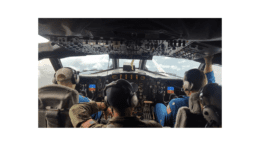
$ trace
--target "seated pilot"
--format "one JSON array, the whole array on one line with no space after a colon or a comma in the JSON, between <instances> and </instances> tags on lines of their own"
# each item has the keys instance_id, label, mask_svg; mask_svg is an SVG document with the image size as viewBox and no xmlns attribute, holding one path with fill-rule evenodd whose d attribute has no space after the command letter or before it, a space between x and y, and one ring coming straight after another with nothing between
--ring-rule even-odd
<instances>
[{"instance_id":1,"label":"seated pilot","mask_svg":"<svg viewBox=\"0 0 260 146\"><path fill-rule=\"evenodd\" d=\"M55 84L57 84L72 88L73 89L75 89L77 83L78 85L79 81L79 77L75 70L71 68L65 67L66 68L61 68L55 72L53 82ZM90 102L90 99L86 97L79 95L79 103L86 102ZM91 115L95 120L99 120L101 118L102 114L101 110L100 112L95 113L92 115Z\"/></svg>"},{"instance_id":2,"label":"seated pilot","mask_svg":"<svg viewBox=\"0 0 260 146\"><path fill-rule=\"evenodd\" d=\"M168 105L167 107L162 103L157 103L155 106L154 110L156 121L160 123L163 127L164 126L174 127L176 120L176 116L179 108L183 106L188 106L189 97L192 93L196 93L197 92L204 86L208 83L214 83L215 79L214 74L212 68L212 61L213 57L211 56L209 57L204 58L205 62L205 67L204 72L198 69L192 69L187 71L184 76L183 83L183 89L186 95L180 98L176 98L171 100Z\"/></svg>"},{"instance_id":3,"label":"seated pilot","mask_svg":"<svg viewBox=\"0 0 260 146\"><path fill-rule=\"evenodd\" d=\"M200 92L195 93L191 94L190 98L189 99L189 108L185 107L183 107L179 108L176 118L176 122L175 126L176 128L193 127L221 127L222 125L221 119L222 107L221 109L222 101L222 90L221 92L222 87L215 83L209 83L200 90Z\"/></svg>"},{"instance_id":4,"label":"seated pilot","mask_svg":"<svg viewBox=\"0 0 260 146\"><path fill-rule=\"evenodd\" d=\"M125 127L162 127L160 124L154 121L143 121L132 115L134 108L138 103L137 97L135 93L136 91L130 83L125 80L121 79L111 83L107 85L104 91L106 96L105 97L104 102L97 102L91 101L93 102L83 103L77 104L72 106L69 111L69 115L71 119L72 124L74 127L91 128L102 128ZM97 112L106 110L109 105L114 111L107 110L107 115L113 114L113 118L105 125L103 124L99 124L94 120L92 119L90 115Z\"/></svg>"}]
</instances>

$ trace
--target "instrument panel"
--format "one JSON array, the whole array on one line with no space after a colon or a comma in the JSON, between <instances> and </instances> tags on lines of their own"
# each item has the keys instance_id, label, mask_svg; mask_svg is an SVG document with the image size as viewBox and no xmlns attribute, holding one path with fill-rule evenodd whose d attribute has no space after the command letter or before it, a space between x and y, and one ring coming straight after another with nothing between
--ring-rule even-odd
<instances>
[{"instance_id":1,"label":"instrument panel","mask_svg":"<svg viewBox=\"0 0 260 146\"><path fill-rule=\"evenodd\" d=\"M86 96L92 100L99 102L104 100L104 90L105 86L113 81L120 79L124 79L130 82L134 83L138 85L138 90L136 93L139 101L137 107L136 106L132 114L144 120L154 120L155 118L153 108L155 104L153 103L164 103L166 106L171 99L177 97L171 95L185 95L185 93L181 91L181 89L183 82L181 79L174 79L156 78L149 76L145 74L135 73L113 73L115 74L104 76L96 76L94 77L80 76L80 86L76 89L80 92L78 93L85 92Z\"/></svg>"},{"instance_id":2,"label":"instrument panel","mask_svg":"<svg viewBox=\"0 0 260 146\"><path fill-rule=\"evenodd\" d=\"M88 97L93 100L98 101L102 101L104 97L103 90L107 84L108 84L113 81L120 79L124 79L130 82L132 82L138 85L138 89L137 94L139 100L142 101L162 102L166 102L170 100L171 94L176 94L177 96L181 95L185 95L184 94L181 90L182 85L183 81L179 79L174 79L154 78L152 77L144 74L136 73L118 73L110 75L103 77L105 76L87 77L80 77L80 87L79 92L84 91L86 92Z\"/></svg>"}]
</instances>

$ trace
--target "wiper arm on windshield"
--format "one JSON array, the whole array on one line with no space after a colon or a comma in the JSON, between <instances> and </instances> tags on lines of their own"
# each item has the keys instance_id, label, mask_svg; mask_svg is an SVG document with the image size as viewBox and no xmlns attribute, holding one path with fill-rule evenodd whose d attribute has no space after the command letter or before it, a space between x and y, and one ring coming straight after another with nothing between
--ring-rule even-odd
<instances>
[{"instance_id":1,"label":"wiper arm on windshield","mask_svg":"<svg viewBox=\"0 0 260 146\"><path fill-rule=\"evenodd\" d=\"M90 70L84 70L79 73L81 73L91 71L103 71L105 70L92 69Z\"/></svg>"},{"instance_id":2,"label":"wiper arm on windshield","mask_svg":"<svg viewBox=\"0 0 260 146\"><path fill-rule=\"evenodd\" d=\"M177 74L163 72L151 71L152 72L156 74L162 75L165 74L173 76L180 78L182 78L182 77L175 75Z\"/></svg>"},{"instance_id":3,"label":"wiper arm on windshield","mask_svg":"<svg viewBox=\"0 0 260 146\"><path fill-rule=\"evenodd\" d=\"M98 73L110 70L114 69L112 68L113 69L100 70L96 69L86 70L81 71L80 73L91 71L98 71L90 74L93 74Z\"/></svg>"},{"instance_id":4,"label":"wiper arm on windshield","mask_svg":"<svg viewBox=\"0 0 260 146\"><path fill-rule=\"evenodd\" d=\"M89 70L84 70L81 72L93 71L104 71L102 70L93 69Z\"/></svg>"}]
</instances>

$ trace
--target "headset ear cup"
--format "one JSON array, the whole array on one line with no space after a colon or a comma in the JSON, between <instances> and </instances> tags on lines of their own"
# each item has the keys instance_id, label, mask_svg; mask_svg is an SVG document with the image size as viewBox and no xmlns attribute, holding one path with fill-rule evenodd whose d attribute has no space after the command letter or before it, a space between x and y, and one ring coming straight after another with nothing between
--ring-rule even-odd
<instances>
[{"instance_id":1,"label":"headset ear cup","mask_svg":"<svg viewBox=\"0 0 260 146\"><path fill-rule=\"evenodd\" d=\"M76 78L75 82L77 85L80 81L79 75L77 74L76 73Z\"/></svg>"},{"instance_id":2,"label":"headset ear cup","mask_svg":"<svg viewBox=\"0 0 260 146\"><path fill-rule=\"evenodd\" d=\"M107 96L105 96L104 99L104 103L108 106L109 106L108 99L107 101Z\"/></svg>"},{"instance_id":3,"label":"headset ear cup","mask_svg":"<svg viewBox=\"0 0 260 146\"><path fill-rule=\"evenodd\" d=\"M191 83L188 81L184 81L183 85L184 89L189 89L187 90L191 91L193 87L193 83Z\"/></svg>"},{"instance_id":4,"label":"headset ear cup","mask_svg":"<svg viewBox=\"0 0 260 146\"><path fill-rule=\"evenodd\" d=\"M52 80L53 84L57 84L57 83L55 76Z\"/></svg>"},{"instance_id":5,"label":"headset ear cup","mask_svg":"<svg viewBox=\"0 0 260 146\"><path fill-rule=\"evenodd\" d=\"M219 125L221 125L221 118L220 116L212 106L206 106L203 110L203 116L209 123L213 121L217 123Z\"/></svg>"},{"instance_id":6,"label":"headset ear cup","mask_svg":"<svg viewBox=\"0 0 260 146\"><path fill-rule=\"evenodd\" d=\"M54 76L52 80L53 84L57 84L56 75L56 73L54 73Z\"/></svg>"},{"instance_id":7,"label":"headset ear cup","mask_svg":"<svg viewBox=\"0 0 260 146\"><path fill-rule=\"evenodd\" d=\"M76 80L74 79L76 79L75 75L75 71L73 70L72 69L73 73L73 76L72 74L71 80L72 84L76 84Z\"/></svg>"},{"instance_id":8,"label":"headset ear cup","mask_svg":"<svg viewBox=\"0 0 260 146\"><path fill-rule=\"evenodd\" d=\"M187 81L185 81L184 80L183 85L184 90L188 89L189 90L190 83Z\"/></svg>"},{"instance_id":9,"label":"headset ear cup","mask_svg":"<svg viewBox=\"0 0 260 146\"><path fill-rule=\"evenodd\" d=\"M73 77L71 79L72 84L78 84L80 80L79 75L74 69L73 71L73 76L72 74Z\"/></svg>"},{"instance_id":10,"label":"headset ear cup","mask_svg":"<svg viewBox=\"0 0 260 146\"><path fill-rule=\"evenodd\" d=\"M131 98L131 107L136 107L138 104L138 99L135 93L134 93L132 97Z\"/></svg>"}]
</instances>

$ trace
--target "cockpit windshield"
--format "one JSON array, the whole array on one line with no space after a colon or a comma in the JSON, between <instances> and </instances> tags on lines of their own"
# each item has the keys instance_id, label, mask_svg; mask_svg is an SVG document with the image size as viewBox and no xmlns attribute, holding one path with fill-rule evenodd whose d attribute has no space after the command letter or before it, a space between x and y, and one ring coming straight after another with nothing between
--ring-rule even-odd
<instances>
[{"instance_id":1,"label":"cockpit windshield","mask_svg":"<svg viewBox=\"0 0 260 146\"><path fill-rule=\"evenodd\" d=\"M166 74L168 73L178 77L183 78L184 76L185 71L195 68L199 67L200 63L192 60L175 58L170 57L158 56L153 56L153 60L147 60L145 68L146 70L159 73L165 72ZM113 68L112 61L112 59L109 59L109 54L104 54L106 55L91 55L83 56L69 57L61 59L60 59L62 63L63 67L70 67L76 70L82 72L79 74L89 74ZM221 84L221 66L213 65L214 73L216 77L216 82L220 84ZM133 59L119 59L119 67L123 67L124 62L128 62L131 63ZM139 59L135 59L133 64L135 65L135 68L139 68L139 64L140 60Z\"/></svg>"},{"instance_id":2,"label":"cockpit windshield","mask_svg":"<svg viewBox=\"0 0 260 146\"><path fill-rule=\"evenodd\" d=\"M119 67L123 67L124 62L126 62L131 63L132 61L132 59L119 59ZM134 64L135 66L135 68L139 68L139 61L141 60L138 59L134 60L133 66Z\"/></svg>"},{"instance_id":3,"label":"cockpit windshield","mask_svg":"<svg viewBox=\"0 0 260 146\"><path fill-rule=\"evenodd\" d=\"M106 70L112 68L112 59L109 59L109 55L107 54L105 55L93 55L83 56L69 57L61 59L60 59L62 63L63 67L69 67L81 72L81 74L89 74L104 70ZM119 59L119 67L123 67L124 62L128 62L131 63L132 61L132 59ZM135 65L135 68L139 68L139 59L135 59L133 64Z\"/></svg>"}]
</instances>

